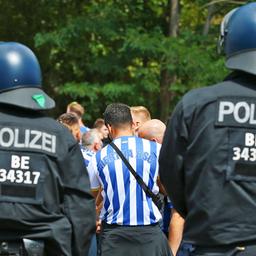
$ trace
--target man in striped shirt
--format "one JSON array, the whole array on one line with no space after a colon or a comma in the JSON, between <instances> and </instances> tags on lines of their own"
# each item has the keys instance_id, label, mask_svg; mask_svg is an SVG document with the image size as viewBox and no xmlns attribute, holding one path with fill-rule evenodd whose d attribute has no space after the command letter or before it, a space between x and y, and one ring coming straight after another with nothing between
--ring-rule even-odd
<instances>
[{"instance_id":1,"label":"man in striped shirt","mask_svg":"<svg viewBox=\"0 0 256 256\"><path fill-rule=\"evenodd\" d=\"M88 167L90 173L93 173L94 185L98 180L98 186L102 186L103 206L100 217L102 221L101 248L101 256L140 255L159 256L171 255L167 241L160 229L158 223L161 218L161 214L151 198L146 195L134 177L113 148L108 144L93 157ZM137 173L152 191L153 193L157 194L159 189L156 183L158 172L158 158L160 145L155 142L146 140L133 135L133 124L130 109L127 105L118 103L108 105L104 114L104 119L114 143L122 152Z\"/></svg>"}]
</instances>

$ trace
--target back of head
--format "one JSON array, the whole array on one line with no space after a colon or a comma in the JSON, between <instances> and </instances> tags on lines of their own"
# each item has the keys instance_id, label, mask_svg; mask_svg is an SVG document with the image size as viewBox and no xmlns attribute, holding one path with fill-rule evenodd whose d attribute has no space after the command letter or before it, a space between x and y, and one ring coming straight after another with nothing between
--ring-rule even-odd
<instances>
[{"instance_id":1,"label":"back of head","mask_svg":"<svg viewBox=\"0 0 256 256\"><path fill-rule=\"evenodd\" d=\"M150 113L146 107L142 106L133 106L130 108L131 110L132 115L136 115L139 116L139 117L143 123L144 122L147 121L151 119L151 117Z\"/></svg>"},{"instance_id":2,"label":"back of head","mask_svg":"<svg viewBox=\"0 0 256 256\"><path fill-rule=\"evenodd\" d=\"M134 134L137 135L138 135L138 129L142 124L151 119L150 113L146 107L142 106L132 106L131 108L131 112L134 125Z\"/></svg>"},{"instance_id":3,"label":"back of head","mask_svg":"<svg viewBox=\"0 0 256 256\"><path fill-rule=\"evenodd\" d=\"M72 134L73 134L74 138L78 141L80 141L81 137L81 135L79 125L78 117L73 113L64 113L58 117L57 120L58 122L62 124L69 129Z\"/></svg>"},{"instance_id":4,"label":"back of head","mask_svg":"<svg viewBox=\"0 0 256 256\"><path fill-rule=\"evenodd\" d=\"M82 137L82 145L87 148L94 151L98 151L102 146L102 142L99 133L96 129L90 129L90 130L83 134Z\"/></svg>"},{"instance_id":5,"label":"back of head","mask_svg":"<svg viewBox=\"0 0 256 256\"><path fill-rule=\"evenodd\" d=\"M26 46L22 44L15 42L1 42L0 45L0 103L2 103L28 109L39 110L44 110L53 108L55 106L55 102L43 91L41 86L42 82L41 71L39 63L36 57L32 51Z\"/></svg>"},{"instance_id":6,"label":"back of head","mask_svg":"<svg viewBox=\"0 0 256 256\"><path fill-rule=\"evenodd\" d=\"M256 3L254 2L235 9L229 12L224 18L221 25L221 31L219 43L220 47L223 46L226 57L226 65L229 69L236 70L240 70L252 74L256 75Z\"/></svg>"},{"instance_id":7,"label":"back of head","mask_svg":"<svg viewBox=\"0 0 256 256\"><path fill-rule=\"evenodd\" d=\"M156 119L151 119L140 126L138 130L138 135L139 137L153 141L155 141L161 144L162 144L164 134L166 129L166 125L160 120Z\"/></svg>"},{"instance_id":8,"label":"back of head","mask_svg":"<svg viewBox=\"0 0 256 256\"><path fill-rule=\"evenodd\" d=\"M78 120L77 116L73 113L64 113L60 115L57 119L57 121L64 125L68 127L70 127L74 125L78 124Z\"/></svg>"},{"instance_id":9,"label":"back of head","mask_svg":"<svg viewBox=\"0 0 256 256\"><path fill-rule=\"evenodd\" d=\"M100 118L97 118L95 122L94 123L93 127L97 129L100 129L103 125L104 127L105 123L104 119Z\"/></svg>"},{"instance_id":10,"label":"back of head","mask_svg":"<svg viewBox=\"0 0 256 256\"><path fill-rule=\"evenodd\" d=\"M67 113L75 113L78 117L79 119L83 117L81 116L83 116L85 111L83 106L77 102L73 101L75 102L70 102L72 103L68 104L67 109Z\"/></svg>"},{"instance_id":11,"label":"back of head","mask_svg":"<svg viewBox=\"0 0 256 256\"><path fill-rule=\"evenodd\" d=\"M115 103L108 105L104 113L104 120L106 124L116 128L121 128L128 125L128 126L132 126L132 118L130 108L129 106L121 103Z\"/></svg>"}]
</instances>

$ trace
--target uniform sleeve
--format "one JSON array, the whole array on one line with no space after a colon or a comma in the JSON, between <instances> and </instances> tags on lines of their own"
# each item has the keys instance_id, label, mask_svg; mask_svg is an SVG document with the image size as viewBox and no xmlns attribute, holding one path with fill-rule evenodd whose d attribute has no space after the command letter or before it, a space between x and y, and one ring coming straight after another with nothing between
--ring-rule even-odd
<instances>
[{"instance_id":1,"label":"uniform sleeve","mask_svg":"<svg viewBox=\"0 0 256 256\"><path fill-rule=\"evenodd\" d=\"M96 157L94 156L93 156L87 168L88 172L91 185L91 189L94 190L99 189L100 187L100 182L98 177L97 172Z\"/></svg>"},{"instance_id":2,"label":"uniform sleeve","mask_svg":"<svg viewBox=\"0 0 256 256\"><path fill-rule=\"evenodd\" d=\"M83 158L78 143L70 147L70 148L68 153L63 161L61 162L60 167L62 175L64 190L64 213L69 220L72 226L72 255L81 256L87 255L89 249L91 237L95 232L96 217L95 216L95 202L93 197L90 192L90 184L88 174L85 167Z\"/></svg>"},{"instance_id":3,"label":"uniform sleeve","mask_svg":"<svg viewBox=\"0 0 256 256\"><path fill-rule=\"evenodd\" d=\"M159 160L159 171L161 183L163 184L173 204L175 209L179 212L181 216L185 217L187 212L186 208L185 195L184 170L184 158L186 150L187 140L188 134L186 126L184 119L182 102L179 102L174 111L173 114L168 123L160 153Z\"/></svg>"}]
</instances>

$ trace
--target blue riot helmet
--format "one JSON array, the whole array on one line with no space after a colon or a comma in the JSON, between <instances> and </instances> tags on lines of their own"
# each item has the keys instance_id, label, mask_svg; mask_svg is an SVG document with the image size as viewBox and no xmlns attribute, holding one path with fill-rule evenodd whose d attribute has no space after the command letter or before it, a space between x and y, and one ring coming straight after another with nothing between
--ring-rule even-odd
<instances>
[{"instance_id":1,"label":"blue riot helmet","mask_svg":"<svg viewBox=\"0 0 256 256\"><path fill-rule=\"evenodd\" d=\"M241 70L256 75L256 3L250 3L235 9L228 13L224 18L221 25L221 31L220 35L219 46L223 48L226 58L226 64L227 68L234 70Z\"/></svg>"},{"instance_id":2,"label":"blue riot helmet","mask_svg":"<svg viewBox=\"0 0 256 256\"><path fill-rule=\"evenodd\" d=\"M41 110L51 109L51 108L55 107L55 103L43 90L41 85L42 83L41 69L38 61L35 55L29 48L22 44L15 42L0 42L0 103L12 105L28 109Z\"/></svg>"}]
</instances>

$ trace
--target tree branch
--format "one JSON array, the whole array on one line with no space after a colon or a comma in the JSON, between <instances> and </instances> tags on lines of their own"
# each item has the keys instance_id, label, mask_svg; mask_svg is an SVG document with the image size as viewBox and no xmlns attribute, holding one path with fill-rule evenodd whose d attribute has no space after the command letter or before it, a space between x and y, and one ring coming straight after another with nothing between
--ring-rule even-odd
<instances>
[{"instance_id":1,"label":"tree branch","mask_svg":"<svg viewBox=\"0 0 256 256\"><path fill-rule=\"evenodd\" d=\"M215 0L211 1L212 2L206 4L201 7L202 8L208 7L208 6L225 2L231 4L237 4L241 5L246 4L246 1L241 2L243 1L228 0Z\"/></svg>"}]
</instances>

